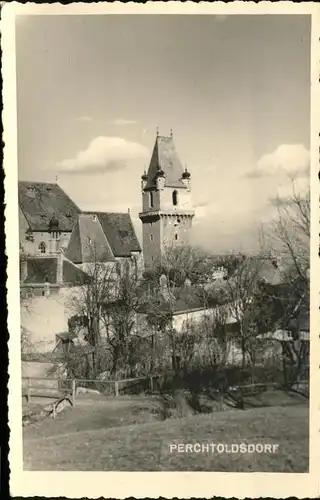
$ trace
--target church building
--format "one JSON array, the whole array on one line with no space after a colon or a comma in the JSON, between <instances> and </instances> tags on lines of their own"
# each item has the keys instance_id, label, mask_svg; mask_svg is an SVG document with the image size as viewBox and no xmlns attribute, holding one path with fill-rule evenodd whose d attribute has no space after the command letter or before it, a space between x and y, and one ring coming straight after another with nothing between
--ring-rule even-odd
<instances>
[{"instance_id":1,"label":"church building","mask_svg":"<svg viewBox=\"0 0 320 500\"><path fill-rule=\"evenodd\" d=\"M178 245L183 246L189 243L194 214L191 201L191 176L187 169L184 169L176 151L171 131L170 137L157 135L148 171L141 176L142 202L142 212L138 214L142 224L144 265L145 269L149 269L160 263L166 249L170 250Z\"/></svg>"}]
</instances>

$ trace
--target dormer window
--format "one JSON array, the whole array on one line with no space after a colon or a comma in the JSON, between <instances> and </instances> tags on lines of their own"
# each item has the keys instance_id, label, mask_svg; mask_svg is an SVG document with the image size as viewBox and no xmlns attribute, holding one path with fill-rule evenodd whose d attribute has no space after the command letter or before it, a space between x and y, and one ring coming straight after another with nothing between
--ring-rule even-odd
<instances>
[{"instance_id":1,"label":"dormer window","mask_svg":"<svg viewBox=\"0 0 320 500\"><path fill-rule=\"evenodd\" d=\"M49 223L49 231L53 239L57 239L60 237L61 233L59 226L59 221L53 216Z\"/></svg>"},{"instance_id":2,"label":"dormer window","mask_svg":"<svg viewBox=\"0 0 320 500\"><path fill-rule=\"evenodd\" d=\"M97 221L97 217L95 213L93 216L93 221L96 222Z\"/></svg>"},{"instance_id":3,"label":"dormer window","mask_svg":"<svg viewBox=\"0 0 320 500\"><path fill-rule=\"evenodd\" d=\"M178 193L175 189L172 194L172 201L174 206L177 206L178 204Z\"/></svg>"},{"instance_id":4,"label":"dormer window","mask_svg":"<svg viewBox=\"0 0 320 500\"><path fill-rule=\"evenodd\" d=\"M29 227L26 231L25 236L26 241L34 242L34 236L32 231Z\"/></svg>"},{"instance_id":5,"label":"dormer window","mask_svg":"<svg viewBox=\"0 0 320 500\"><path fill-rule=\"evenodd\" d=\"M39 245L38 250L39 248L40 253L45 254L46 252L46 246L45 242L42 241Z\"/></svg>"}]
</instances>

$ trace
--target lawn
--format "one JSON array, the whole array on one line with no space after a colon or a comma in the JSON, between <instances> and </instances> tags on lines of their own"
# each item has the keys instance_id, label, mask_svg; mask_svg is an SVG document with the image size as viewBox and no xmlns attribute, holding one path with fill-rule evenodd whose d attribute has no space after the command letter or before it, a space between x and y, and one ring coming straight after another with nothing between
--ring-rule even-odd
<instances>
[{"instance_id":1,"label":"lawn","mask_svg":"<svg viewBox=\"0 0 320 500\"><path fill-rule=\"evenodd\" d=\"M103 471L113 470L124 471L180 471L184 470L246 472L252 471L269 472L308 472L308 407L304 405L285 407L256 408L247 410L232 410L204 415L195 415L191 417L161 421L156 409L157 400L140 398L119 399L104 401L83 402L75 408L66 410L58 416L56 420L47 420L24 429L24 466L26 470ZM208 443L239 444L250 443L279 444L278 450L274 453L228 453L196 452L183 453L169 450L171 444Z\"/></svg>"}]
</instances>

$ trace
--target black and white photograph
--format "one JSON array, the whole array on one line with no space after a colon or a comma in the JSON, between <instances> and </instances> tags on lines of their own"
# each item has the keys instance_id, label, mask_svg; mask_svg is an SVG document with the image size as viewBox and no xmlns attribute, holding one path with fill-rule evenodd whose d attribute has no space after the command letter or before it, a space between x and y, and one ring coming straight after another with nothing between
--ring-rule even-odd
<instances>
[{"instance_id":1,"label":"black and white photograph","mask_svg":"<svg viewBox=\"0 0 320 500\"><path fill-rule=\"evenodd\" d=\"M22 473L72 472L85 482L84 472L198 472L229 473L223 481L236 477L231 473L291 473L292 485L284 474L279 493L298 496L295 479L311 485L311 434L319 424L310 418L311 349L310 284L314 271L310 259L312 154L311 149L312 11L290 13L290 1L286 13L252 11L200 14L176 12L102 14L51 12L16 14L14 19L16 116L16 173L9 173L12 214L6 229L9 261L15 275L16 308L11 309L17 327L9 329L15 364L14 404L18 407L14 435L21 428L21 457ZM9 234L15 224L16 243ZM262 495L257 481L254 491Z\"/></svg>"}]
</instances>

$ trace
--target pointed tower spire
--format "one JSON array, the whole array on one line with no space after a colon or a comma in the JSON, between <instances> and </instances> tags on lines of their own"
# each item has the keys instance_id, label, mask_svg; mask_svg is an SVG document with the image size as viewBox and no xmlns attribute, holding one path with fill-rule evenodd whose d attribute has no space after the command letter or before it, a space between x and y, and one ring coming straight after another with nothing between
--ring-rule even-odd
<instances>
[{"instance_id":1,"label":"pointed tower spire","mask_svg":"<svg viewBox=\"0 0 320 500\"><path fill-rule=\"evenodd\" d=\"M142 191L142 212L139 213L139 217L142 222L143 234L143 248L145 269L153 269L157 262L161 263L162 258L166 251L167 245L173 246L188 245L191 237L192 222L194 215L192 207L190 183L190 174L181 162L177 153L172 136L174 132L170 131L170 135L164 136L157 136L155 142L147 174L147 179L145 187Z\"/></svg>"},{"instance_id":2,"label":"pointed tower spire","mask_svg":"<svg viewBox=\"0 0 320 500\"><path fill-rule=\"evenodd\" d=\"M170 137L173 138L173 131L171 127L170 132Z\"/></svg>"}]
</instances>

